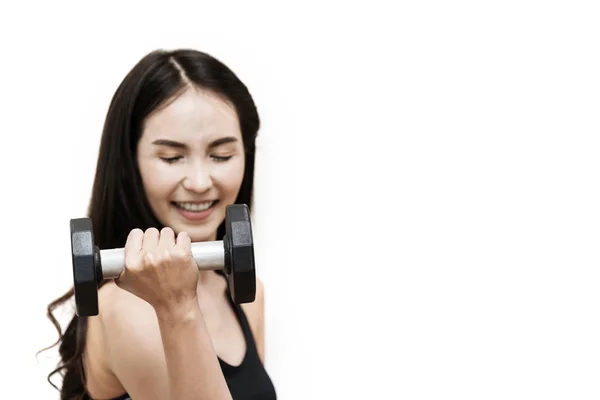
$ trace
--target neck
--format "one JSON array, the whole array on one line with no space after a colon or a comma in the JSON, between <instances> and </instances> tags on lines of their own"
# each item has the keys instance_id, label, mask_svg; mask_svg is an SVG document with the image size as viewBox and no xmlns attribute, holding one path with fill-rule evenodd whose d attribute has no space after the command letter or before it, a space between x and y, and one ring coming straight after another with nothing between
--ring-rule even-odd
<instances>
[{"instance_id":1,"label":"neck","mask_svg":"<svg viewBox=\"0 0 600 400\"><path fill-rule=\"evenodd\" d=\"M218 298L222 296L226 287L226 282L214 271L200 271L198 280L197 289L197 293L201 303L205 303L207 301L212 302L216 298Z\"/></svg>"}]
</instances>

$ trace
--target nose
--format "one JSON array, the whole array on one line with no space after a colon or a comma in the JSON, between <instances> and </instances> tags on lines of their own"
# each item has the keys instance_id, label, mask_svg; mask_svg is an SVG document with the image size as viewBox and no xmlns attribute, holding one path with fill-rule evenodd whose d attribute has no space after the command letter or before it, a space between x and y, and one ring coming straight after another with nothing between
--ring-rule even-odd
<instances>
[{"instance_id":1,"label":"nose","mask_svg":"<svg viewBox=\"0 0 600 400\"><path fill-rule=\"evenodd\" d=\"M205 192L211 189L213 184L210 172L205 168L201 166L196 166L189 169L183 182L183 187L187 190L196 192L201 193Z\"/></svg>"}]
</instances>

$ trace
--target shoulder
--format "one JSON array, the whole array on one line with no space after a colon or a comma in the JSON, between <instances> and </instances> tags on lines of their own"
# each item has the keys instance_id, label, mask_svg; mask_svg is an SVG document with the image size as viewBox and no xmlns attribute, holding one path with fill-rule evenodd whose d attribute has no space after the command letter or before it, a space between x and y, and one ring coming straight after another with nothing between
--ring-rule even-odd
<instances>
[{"instance_id":1,"label":"shoulder","mask_svg":"<svg viewBox=\"0 0 600 400\"><path fill-rule=\"evenodd\" d=\"M113 282L109 282L102 287L99 292L99 307L98 324L102 330L103 341L107 351L107 355L113 359L121 352L123 346L129 343L141 340L140 345L146 345L151 348L160 342L158 323L153 309L149 304L132 294L120 288Z\"/></svg>"},{"instance_id":2,"label":"shoulder","mask_svg":"<svg viewBox=\"0 0 600 400\"><path fill-rule=\"evenodd\" d=\"M148 398L152 397L147 391L151 389L156 396L167 391L165 376L165 361L162 340L158 323L154 309L146 302L127 291L120 288L113 282L108 282L99 290L99 322L106 366L108 371L130 395Z\"/></svg>"},{"instance_id":3,"label":"shoulder","mask_svg":"<svg viewBox=\"0 0 600 400\"><path fill-rule=\"evenodd\" d=\"M118 349L123 342L127 342L133 340L141 340L151 342L160 341L159 329L154 310L148 303L127 291L120 288L113 282L109 282L100 289L99 296L99 315L107 347L109 351Z\"/></svg>"},{"instance_id":4,"label":"shoulder","mask_svg":"<svg viewBox=\"0 0 600 400\"><path fill-rule=\"evenodd\" d=\"M124 391L121 371L125 368L135 368L135 363L160 359L160 337L158 333L158 325L155 319L151 306L128 292L117 287L113 282L109 281L99 289L98 295L99 315L88 318L88 325L86 345L86 368L88 372L88 390L97 397L115 397Z\"/></svg>"},{"instance_id":5,"label":"shoulder","mask_svg":"<svg viewBox=\"0 0 600 400\"><path fill-rule=\"evenodd\" d=\"M248 318L250 323L261 324L264 318L265 293L265 289L263 283L257 276L256 281L256 293L255 300L251 303L246 303L241 305Z\"/></svg>"},{"instance_id":6,"label":"shoulder","mask_svg":"<svg viewBox=\"0 0 600 400\"><path fill-rule=\"evenodd\" d=\"M256 281L256 296L254 302L241 305L247 317L249 326L252 331L260 358L264 363L265 357L265 289L262 283L257 276Z\"/></svg>"}]
</instances>

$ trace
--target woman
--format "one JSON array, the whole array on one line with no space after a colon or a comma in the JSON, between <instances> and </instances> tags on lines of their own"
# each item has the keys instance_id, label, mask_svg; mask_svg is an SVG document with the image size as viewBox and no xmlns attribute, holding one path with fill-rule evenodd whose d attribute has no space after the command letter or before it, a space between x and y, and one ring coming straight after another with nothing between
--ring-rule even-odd
<instances>
[{"instance_id":1,"label":"woman","mask_svg":"<svg viewBox=\"0 0 600 400\"><path fill-rule=\"evenodd\" d=\"M233 304L227 292L227 281L221 273L199 270L191 257L190 242L222 240L226 205L234 203L252 204L255 140L260 124L255 104L246 87L228 67L209 55L193 50L153 51L140 60L124 79L113 97L104 126L89 211L93 224L95 241L100 249L124 247L126 256L124 273L117 280L105 281L99 291L99 316L72 319L63 335L52 312L74 294L72 290L49 305L47 314L59 331L61 364L48 377L60 372L64 377L60 398L65 399L275 399L275 390L264 368L264 288L257 278L256 301L241 306Z\"/></svg>"}]
</instances>

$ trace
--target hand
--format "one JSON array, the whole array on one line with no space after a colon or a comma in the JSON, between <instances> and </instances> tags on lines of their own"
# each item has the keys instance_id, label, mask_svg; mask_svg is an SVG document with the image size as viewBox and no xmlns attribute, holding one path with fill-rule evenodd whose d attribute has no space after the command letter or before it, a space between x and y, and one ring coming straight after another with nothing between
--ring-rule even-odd
<instances>
[{"instance_id":1,"label":"hand","mask_svg":"<svg viewBox=\"0 0 600 400\"><path fill-rule=\"evenodd\" d=\"M139 229L135 229L130 232L124 249L125 267L119 278L115 280L117 285L149 303L158 312L176 309L182 304L190 304L196 301L197 297L198 268L193 258L191 250L191 240L187 233L181 231L175 240L175 234L171 228L165 228L160 232L155 228L149 228L145 233Z\"/></svg>"}]
</instances>

